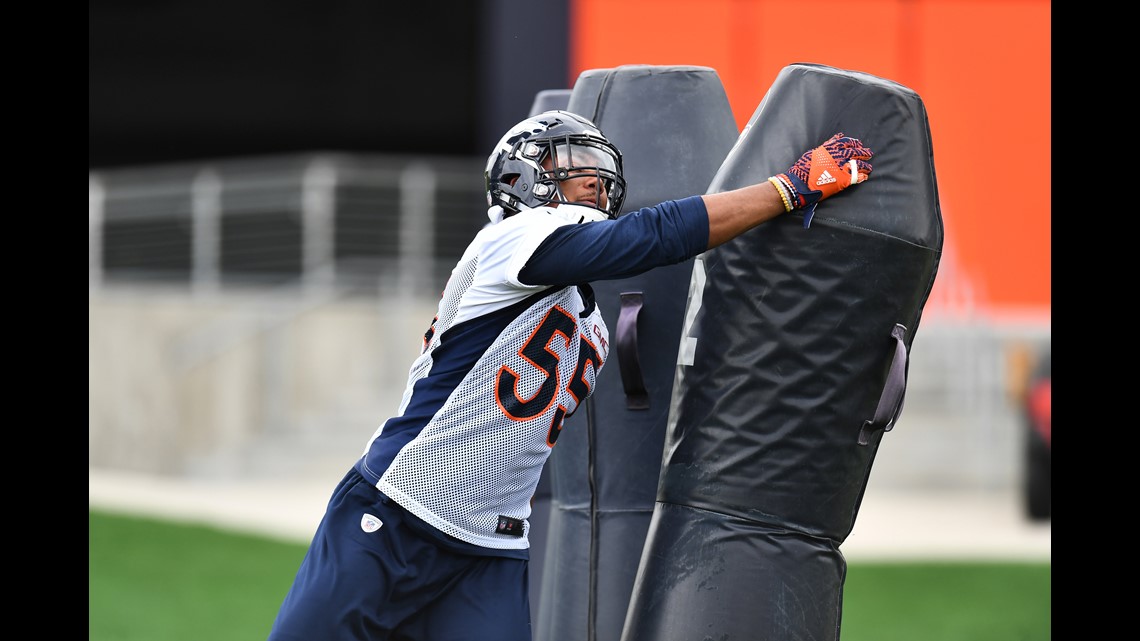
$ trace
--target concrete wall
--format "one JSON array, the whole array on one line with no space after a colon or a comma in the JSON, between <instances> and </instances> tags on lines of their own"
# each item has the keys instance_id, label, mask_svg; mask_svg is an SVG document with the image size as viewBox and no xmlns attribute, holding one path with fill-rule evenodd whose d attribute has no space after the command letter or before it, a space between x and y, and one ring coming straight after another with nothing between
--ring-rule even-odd
<instances>
[{"instance_id":1,"label":"concrete wall","mask_svg":"<svg viewBox=\"0 0 1140 641\"><path fill-rule=\"evenodd\" d=\"M398 408L410 363L419 351L421 339L434 314L436 301L393 298L339 298L329 293L279 292L231 293L203 296L163 291L93 289L89 302L89 462L92 467L198 477L272 476L339 473L354 461L377 426ZM1023 426L1015 389L1024 363L1015 357L1034 354L1049 344L1048 326L1004 327L925 317L912 346L907 394L902 415L877 452L871 483L896 489L1012 489L1021 479Z\"/></svg>"},{"instance_id":2,"label":"concrete wall","mask_svg":"<svg viewBox=\"0 0 1140 641\"><path fill-rule=\"evenodd\" d=\"M399 406L408 368L434 313L433 305L419 301L336 300L324 296L243 294L203 297L156 292L121 291L92 294L89 306L89 465L171 475L271 473L258 467L258 459L291 447L314 464L329 454L350 463L376 427Z\"/></svg>"}]
</instances>

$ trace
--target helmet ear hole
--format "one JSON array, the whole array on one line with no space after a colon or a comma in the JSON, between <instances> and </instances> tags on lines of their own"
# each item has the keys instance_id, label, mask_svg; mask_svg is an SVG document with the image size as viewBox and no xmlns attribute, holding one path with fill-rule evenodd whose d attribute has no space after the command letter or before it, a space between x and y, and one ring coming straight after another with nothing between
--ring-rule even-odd
<instances>
[{"instance_id":1,"label":"helmet ear hole","mask_svg":"<svg viewBox=\"0 0 1140 641\"><path fill-rule=\"evenodd\" d=\"M509 174L503 175L502 180L506 183L512 186L516 183L520 176L521 175L516 173L514 174Z\"/></svg>"}]
</instances>

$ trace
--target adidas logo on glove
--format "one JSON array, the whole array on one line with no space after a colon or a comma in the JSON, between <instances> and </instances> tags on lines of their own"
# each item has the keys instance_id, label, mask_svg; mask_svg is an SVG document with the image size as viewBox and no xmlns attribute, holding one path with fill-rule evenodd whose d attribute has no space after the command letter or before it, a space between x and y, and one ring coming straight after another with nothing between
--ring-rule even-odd
<instances>
[{"instance_id":1,"label":"adidas logo on glove","mask_svg":"<svg viewBox=\"0 0 1140 641\"><path fill-rule=\"evenodd\" d=\"M836 179L825 169L816 182L817 186L836 182Z\"/></svg>"}]
</instances>

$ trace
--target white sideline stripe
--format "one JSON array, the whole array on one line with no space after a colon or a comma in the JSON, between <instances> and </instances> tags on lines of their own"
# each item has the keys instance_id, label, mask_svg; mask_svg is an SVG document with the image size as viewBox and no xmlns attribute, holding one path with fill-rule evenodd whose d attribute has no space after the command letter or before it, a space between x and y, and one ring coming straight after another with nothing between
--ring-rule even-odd
<instances>
[{"instance_id":1,"label":"white sideline stripe","mask_svg":"<svg viewBox=\"0 0 1140 641\"><path fill-rule=\"evenodd\" d=\"M1009 493L948 491L886 492L875 489L873 481L866 491L853 530L840 548L848 561L913 559L918 560L970 560L1051 561L1051 522L1031 522L1022 515L1018 497ZM197 480L175 479L129 472L89 469L89 508L202 524L291 542L308 543L318 524L332 490L341 478L310 478L277 482L261 480Z\"/></svg>"}]
</instances>

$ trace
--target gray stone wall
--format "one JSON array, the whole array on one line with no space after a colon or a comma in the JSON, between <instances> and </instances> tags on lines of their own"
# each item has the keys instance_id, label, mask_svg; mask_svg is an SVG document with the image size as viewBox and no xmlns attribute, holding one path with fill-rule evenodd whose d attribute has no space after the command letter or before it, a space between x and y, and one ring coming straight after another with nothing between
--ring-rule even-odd
<instances>
[{"instance_id":1,"label":"gray stone wall","mask_svg":"<svg viewBox=\"0 0 1140 641\"><path fill-rule=\"evenodd\" d=\"M181 477L286 477L348 469L381 421L398 410L408 370L433 315L436 300L389 297L345 297L330 292L278 291L226 292L206 296L159 290L105 288L91 291L89 302L89 465L94 468L118 469ZM1022 422L1016 389L1024 358L1049 346L1049 328L1038 324L1006 325L954 322L925 317L913 343L907 393L900 420L879 446L870 484L897 489L1013 489L1019 482L1022 469Z\"/></svg>"}]
</instances>

